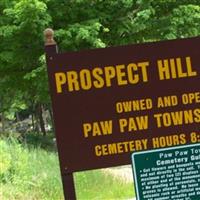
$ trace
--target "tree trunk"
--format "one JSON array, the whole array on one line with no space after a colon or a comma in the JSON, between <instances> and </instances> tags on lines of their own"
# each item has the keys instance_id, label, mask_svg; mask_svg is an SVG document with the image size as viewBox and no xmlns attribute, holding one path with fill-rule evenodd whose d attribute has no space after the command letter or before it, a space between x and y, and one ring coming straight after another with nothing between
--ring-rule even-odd
<instances>
[{"instance_id":1,"label":"tree trunk","mask_svg":"<svg viewBox=\"0 0 200 200\"><path fill-rule=\"evenodd\" d=\"M52 129L54 133L55 136L55 130L53 116L52 109L50 107L48 110L49 112L51 121Z\"/></svg>"},{"instance_id":2,"label":"tree trunk","mask_svg":"<svg viewBox=\"0 0 200 200\"><path fill-rule=\"evenodd\" d=\"M44 124L43 114L42 116L43 112L42 105L40 104L38 104L38 114L39 120L41 131L43 134L43 136L46 136L45 123Z\"/></svg>"},{"instance_id":3,"label":"tree trunk","mask_svg":"<svg viewBox=\"0 0 200 200\"><path fill-rule=\"evenodd\" d=\"M33 112L32 114L31 112L31 116L32 126L32 131L36 130L35 129L34 116Z\"/></svg>"},{"instance_id":4,"label":"tree trunk","mask_svg":"<svg viewBox=\"0 0 200 200\"><path fill-rule=\"evenodd\" d=\"M39 121L37 111L36 109L34 116L35 116L36 123L35 121L35 130L38 135L40 131L39 128Z\"/></svg>"},{"instance_id":5,"label":"tree trunk","mask_svg":"<svg viewBox=\"0 0 200 200\"><path fill-rule=\"evenodd\" d=\"M6 132L5 131L5 121L4 112L2 112L1 117L2 129L2 133Z\"/></svg>"},{"instance_id":6,"label":"tree trunk","mask_svg":"<svg viewBox=\"0 0 200 200\"><path fill-rule=\"evenodd\" d=\"M5 131L5 118L3 108L4 110L3 105L3 99L0 95L0 105L1 115L1 119L2 127L1 132L4 133Z\"/></svg>"},{"instance_id":7,"label":"tree trunk","mask_svg":"<svg viewBox=\"0 0 200 200\"><path fill-rule=\"evenodd\" d=\"M20 122L20 117L18 112L16 112L16 122Z\"/></svg>"}]
</instances>

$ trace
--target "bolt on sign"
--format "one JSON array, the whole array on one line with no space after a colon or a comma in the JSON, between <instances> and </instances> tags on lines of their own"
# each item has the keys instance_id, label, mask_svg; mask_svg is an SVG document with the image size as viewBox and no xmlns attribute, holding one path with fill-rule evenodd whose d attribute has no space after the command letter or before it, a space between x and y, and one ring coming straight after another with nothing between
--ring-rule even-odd
<instances>
[{"instance_id":1,"label":"bolt on sign","mask_svg":"<svg viewBox=\"0 0 200 200\"><path fill-rule=\"evenodd\" d=\"M133 169L134 175L135 185L137 200L162 199L175 199L196 200L200 199L200 144L195 144L191 145L187 145L175 147L153 150L138 152L133 153L132 158Z\"/></svg>"},{"instance_id":2,"label":"bolt on sign","mask_svg":"<svg viewBox=\"0 0 200 200\"><path fill-rule=\"evenodd\" d=\"M58 53L56 49L56 44L51 41L46 46L46 52L50 89L52 100L55 127L60 163L62 176L65 183L65 174L70 174L79 171L101 168L123 165L131 163L131 153L146 150L195 143L199 143L200 104L200 55L199 51L200 43L200 37L194 38L151 43L106 48L104 49L86 50L78 52L72 52Z\"/></svg>"}]
</instances>

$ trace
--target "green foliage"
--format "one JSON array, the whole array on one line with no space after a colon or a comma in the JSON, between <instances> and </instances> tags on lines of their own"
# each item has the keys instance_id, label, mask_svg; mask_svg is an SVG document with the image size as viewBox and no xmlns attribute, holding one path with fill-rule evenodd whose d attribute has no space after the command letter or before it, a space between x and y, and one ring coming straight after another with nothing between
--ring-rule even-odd
<instances>
[{"instance_id":1,"label":"green foliage","mask_svg":"<svg viewBox=\"0 0 200 200\"><path fill-rule=\"evenodd\" d=\"M0 102L4 102L0 106L0 111L15 112L22 110L21 106L12 106L17 104L26 105L27 108L31 106L33 111L38 102L50 107L46 66L43 47L43 32L46 27L51 26L55 31L56 40L58 43L59 49L63 51L97 48L143 42L198 36L200 35L200 0L159 0L155 1L151 0L111 0L107 1L99 0L33 0L2 0L0 3L0 69L0 89ZM11 114L11 118L15 115Z\"/></svg>"},{"instance_id":2,"label":"green foliage","mask_svg":"<svg viewBox=\"0 0 200 200\"><path fill-rule=\"evenodd\" d=\"M2 14L0 18L0 36L1 42L0 46L1 50L0 55L0 74L1 78L0 83L1 90L0 97L5 98L0 100L4 102L0 109L8 112L13 112L13 105L19 104L19 100L21 99L21 104L25 104L28 108L34 98L37 103L41 98L44 102L44 94L45 96L45 102L49 103L47 82L46 67L42 61L41 63L41 58L44 53L43 48L43 31L48 25L51 19L50 15L47 12L47 7L44 1L32 0L22 0L20 1L13 1L9 5L6 1L1 5L5 7L2 10ZM31 73L36 74L37 78L33 80L26 77ZM15 112L23 109L21 106L15 107ZM10 113L9 117L13 118L14 114ZM41 78L41 82L37 80Z\"/></svg>"}]
</instances>

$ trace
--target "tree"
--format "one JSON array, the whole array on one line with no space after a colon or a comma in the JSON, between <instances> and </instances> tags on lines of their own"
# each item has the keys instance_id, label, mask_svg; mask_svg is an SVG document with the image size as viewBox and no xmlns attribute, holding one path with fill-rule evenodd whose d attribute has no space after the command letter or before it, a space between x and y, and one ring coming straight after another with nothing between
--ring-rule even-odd
<instances>
[{"instance_id":1,"label":"tree","mask_svg":"<svg viewBox=\"0 0 200 200\"><path fill-rule=\"evenodd\" d=\"M21 100L26 103L26 107L33 106L36 111L40 109L36 109L36 105L40 104L42 102L37 102L45 95L45 90L43 90L42 94L39 92L41 87L47 88L47 84L44 65L41 61L41 55L44 54L43 49L43 31L48 24L51 19L47 12L47 8L46 4L40 1L36 0L23 0L21 1L12 1L7 8L6 6L8 1L5 1L5 6L3 10L3 15L1 20L2 24L0 28L1 46L2 50L0 56L0 69L2 80L0 83L1 88L5 88L6 92L1 93L6 99L10 99L7 110L15 103L19 95L21 96ZM36 76L38 77L37 84L35 83L36 79L33 78ZM40 116L40 122L42 126L43 122L41 122L42 118ZM46 78L41 78L41 73ZM44 127L40 127L44 132L45 135ZM45 82L39 82L45 79ZM49 102L47 97L47 101L49 105Z\"/></svg>"},{"instance_id":2,"label":"tree","mask_svg":"<svg viewBox=\"0 0 200 200\"><path fill-rule=\"evenodd\" d=\"M43 108L50 109L50 105L46 67L43 48L44 44L43 39L43 33L44 29L50 26L55 30L56 40L61 51L75 51L83 49L102 48L112 46L146 42L198 36L200 35L200 0L139 0L111 0L107 1L101 0L20 0L1 0L0 5L0 50L1 48L0 57L0 110L2 117L6 113L17 112L23 109L30 109L33 116L39 119L41 129L45 136L46 133L42 116Z\"/></svg>"}]
</instances>

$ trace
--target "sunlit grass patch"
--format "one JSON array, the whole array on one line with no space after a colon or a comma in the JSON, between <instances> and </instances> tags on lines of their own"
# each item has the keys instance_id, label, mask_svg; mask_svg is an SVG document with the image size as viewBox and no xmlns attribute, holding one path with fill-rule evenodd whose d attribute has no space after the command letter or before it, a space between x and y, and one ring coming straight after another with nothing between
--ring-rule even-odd
<instances>
[{"instance_id":1,"label":"sunlit grass patch","mask_svg":"<svg viewBox=\"0 0 200 200\"><path fill-rule=\"evenodd\" d=\"M15 139L11 138L0 139L0 200L62 200L64 199L57 153L55 151L43 149L40 145L30 145L22 144ZM77 199L84 200L100 199L104 200L115 199L130 199L135 196L132 182L127 182L119 179L104 170L93 170L89 171L74 173L76 191Z\"/></svg>"}]
</instances>

